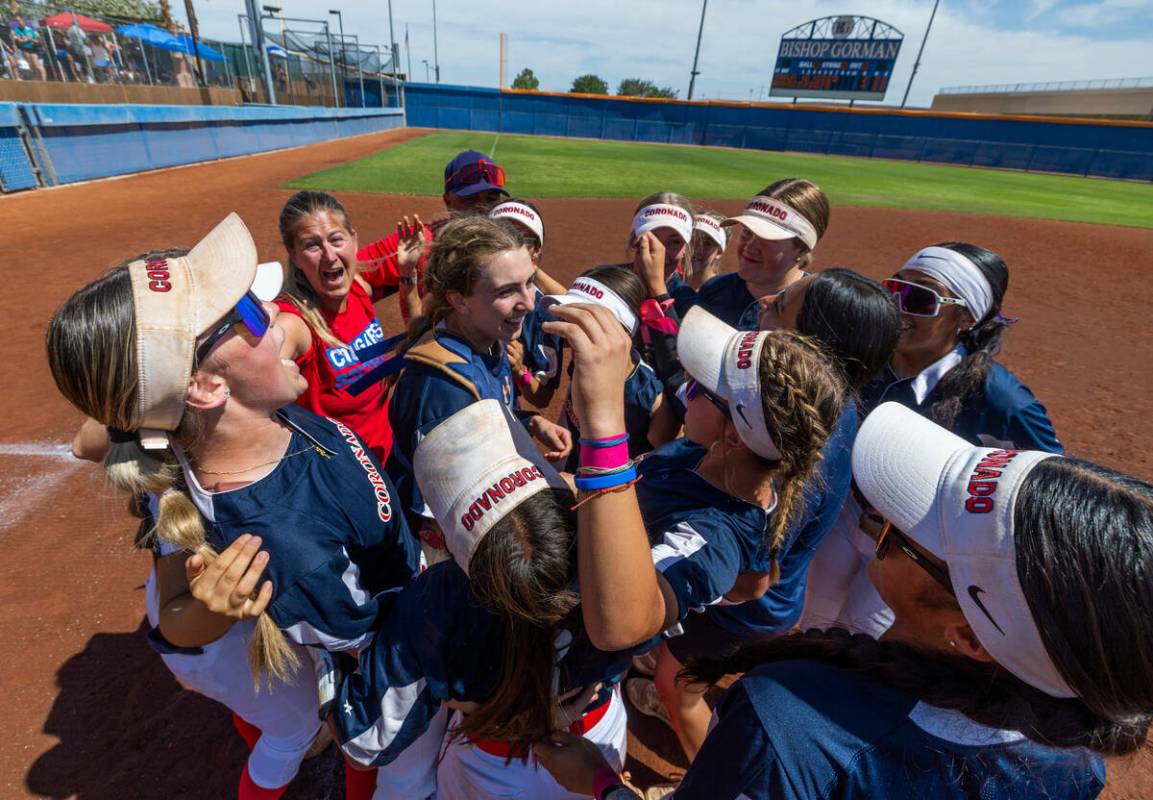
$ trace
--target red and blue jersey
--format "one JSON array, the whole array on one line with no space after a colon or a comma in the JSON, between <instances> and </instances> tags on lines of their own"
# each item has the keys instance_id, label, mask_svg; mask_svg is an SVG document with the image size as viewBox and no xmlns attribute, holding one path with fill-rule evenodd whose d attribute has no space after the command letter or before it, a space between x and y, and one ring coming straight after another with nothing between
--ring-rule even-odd
<instances>
[{"instance_id":1,"label":"red and blue jersey","mask_svg":"<svg viewBox=\"0 0 1153 800\"><path fill-rule=\"evenodd\" d=\"M388 394L381 368L388 359L390 346L378 320L371 299L359 281L353 280L344 311L337 313L321 312L331 331L345 346L335 346L326 342L309 326L312 339L310 348L295 361L308 382L308 387L298 399L297 404L317 414L338 419L353 429L373 451L379 460L385 460L391 448L392 433L388 417ZM276 302L282 312L300 316L299 310L290 300L280 299Z\"/></svg>"},{"instance_id":2,"label":"red and blue jersey","mask_svg":"<svg viewBox=\"0 0 1153 800\"><path fill-rule=\"evenodd\" d=\"M395 490L375 458L349 426L290 405L277 412L280 420L293 431L285 455L267 476L232 490L209 492L201 487L186 462L184 472L191 498L207 523L207 541L221 552L243 533L262 536L262 548L270 554L266 575L275 590L267 612L294 642L335 650L361 649L372 639L378 610L378 595L385 590L405 585L419 570L419 547L396 503Z\"/></svg>"},{"instance_id":3,"label":"red and blue jersey","mask_svg":"<svg viewBox=\"0 0 1153 800\"><path fill-rule=\"evenodd\" d=\"M1017 732L988 728L955 711L938 708L872 678L812 660L770 662L747 673L731 687L717 708L718 720L673 797L679 800L817 800L822 798L908 800L1085 800L1096 797L1104 787L1105 769L1102 758L1082 748L1058 749L1038 745Z\"/></svg>"}]
</instances>

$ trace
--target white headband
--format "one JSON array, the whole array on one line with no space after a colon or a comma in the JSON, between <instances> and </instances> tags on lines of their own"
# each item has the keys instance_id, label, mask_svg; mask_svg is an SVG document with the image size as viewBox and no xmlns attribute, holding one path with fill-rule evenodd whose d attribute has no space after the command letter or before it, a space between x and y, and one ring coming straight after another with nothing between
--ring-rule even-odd
<instances>
[{"instance_id":1,"label":"white headband","mask_svg":"<svg viewBox=\"0 0 1153 800\"><path fill-rule=\"evenodd\" d=\"M473 403L441 423L419 442L415 452L414 471L417 483L444 534L447 548L467 575L472 556L481 539L506 515L530 497L550 487L568 489L567 485L555 470L542 460L523 426L507 414L501 402L491 399Z\"/></svg>"},{"instance_id":2,"label":"white headband","mask_svg":"<svg viewBox=\"0 0 1153 800\"><path fill-rule=\"evenodd\" d=\"M939 281L966 303L967 308L975 322L980 322L993 306L994 301L992 288L984 275L972 261L959 252L943 247L928 247L921 250L905 263L903 268L919 271Z\"/></svg>"},{"instance_id":3,"label":"white headband","mask_svg":"<svg viewBox=\"0 0 1153 800\"><path fill-rule=\"evenodd\" d=\"M711 217L702 214L695 217L694 224L694 231L702 231L716 242L723 251L727 243L727 236L719 222Z\"/></svg>"},{"instance_id":4,"label":"white headband","mask_svg":"<svg viewBox=\"0 0 1153 800\"><path fill-rule=\"evenodd\" d=\"M490 218L504 218L513 220L530 229L536 236L542 247L544 242L544 233L543 224L539 215L531 208L525 204L514 201L506 201L493 208L489 214Z\"/></svg>"},{"instance_id":5,"label":"white headband","mask_svg":"<svg viewBox=\"0 0 1153 800\"><path fill-rule=\"evenodd\" d=\"M697 305L689 310L682 321L676 342L678 355L686 372L712 392L728 401L732 421L742 441L754 452L767 459L778 460L782 455L772 436L765 418L759 374L759 357L765 341L771 334L766 331L738 331Z\"/></svg>"},{"instance_id":6,"label":"white headband","mask_svg":"<svg viewBox=\"0 0 1153 800\"><path fill-rule=\"evenodd\" d=\"M668 204L653 204L642 208L635 214L632 226L632 231L634 236L639 238L642 234L663 227L670 228L677 232L687 243L691 240L693 225L693 216L686 210L677 206Z\"/></svg>"},{"instance_id":7,"label":"white headband","mask_svg":"<svg viewBox=\"0 0 1153 800\"><path fill-rule=\"evenodd\" d=\"M578 277L564 295L546 295L541 302L544 308L554 304L587 303L608 308L631 335L635 334L639 323L636 315L626 302L613 290L598 281L584 277Z\"/></svg>"},{"instance_id":8,"label":"white headband","mask_svg":"<svg viewBox=\"0 0 1153 800\"><path fill-rule=\"evenodd\" d=\"M852 451L853 476L864 496L900 530L947 565L951 584L962 612L981 643L997 663L1023 681L1055 698L1076 697L1047 652L1018 576L1014 530L1014 510L1022 483L1039 462L1058 456L1050 453L977 447L900 404L891 402L880 405L863 421Z\"/></svg>"},{"instance_id":9,"label":"white headband","mask_svg":"<svg viewBox=\"0 0 1153 800\"><path fill-rule=\"evenodd\" d=\"M752 199L740 215L725 220L724 224L742 223L758 237L769 240L778 241L790 238L799 238L810 251L815 248L819 238L817 231L810 221L789 205L771 197L757 196Z\"/></svg>"}]
</instances>

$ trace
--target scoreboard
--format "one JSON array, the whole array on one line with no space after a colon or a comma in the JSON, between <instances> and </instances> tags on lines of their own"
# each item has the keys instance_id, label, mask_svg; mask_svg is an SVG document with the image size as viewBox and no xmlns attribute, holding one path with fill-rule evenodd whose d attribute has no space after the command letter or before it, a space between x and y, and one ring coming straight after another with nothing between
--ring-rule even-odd
<instances>
[{"instance_id":1,"label":"scoreboard","mask_svg":"<svg viewBox=\"0 0 1153 800\"><path fill-rule=\"evenodd\" d=\"M781 42L772 80L770 96L860 100L882 100L887 90L903 39L823 38L783 38Z\"/></svg>"}]
</instances>

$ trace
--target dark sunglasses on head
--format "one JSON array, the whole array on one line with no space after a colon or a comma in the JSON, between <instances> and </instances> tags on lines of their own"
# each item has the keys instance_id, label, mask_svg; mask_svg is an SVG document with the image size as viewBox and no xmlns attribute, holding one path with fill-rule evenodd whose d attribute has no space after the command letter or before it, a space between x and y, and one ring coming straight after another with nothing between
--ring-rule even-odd
<instances>
[{"instance_id":1,"label":"dark sunglasses on head","mask_svg":"<svg viewBox=\"0 0 1153 800\"><path fill-rule=\"evenodd\" d=\"M699 396L701 396L717 408L726 418L730 417L730 413L728 405L723 399L708 390L695 379L689 378L686 382L685 397L688 402Z\"/></svg>"},{"instance_id":2,"label":"dark sunglasses on head","mask_svg":"<svg viewBox=\"0 0 1153 800\"><path fill-rule=\"evenodd\" d=\"M479 161L464 166L449 175L445 181L446 188L450 190L454 187L461 188L481 183L488 183L497 187L504 187L506 182L506 174L502 167L491 162Z\"/></svg>"},{"instance_id":3,"label":"dark sunglasses on head","mask_svg":"<svg viewBox=\"0 0 1153 800\"><path fill-rule=\"evenodd\" d=\"M201 363L216 344L237 325L243 325L251 335L259 339L266 334L271 323L270 315L259 298L249 290L237 303L216 328L211 331L195 351L195 363Z\"/></svg>"},{"instance_id":4,"label":"dark sunglasses on head","mask_svg":"<svg viewBox=\"0 0 1153 800\"><path fill-rule=\"evenodd\" d=\"M967 304L961 299L945 297L924 286L899 279L891 278L882 281L882 285L896 297L901 311L907 315L927 317L934 317L939 314L942 305L949 304L967 308Z\"/></svg>"},{"instance_id":5,"label":"dark sunglasses on head","mask_svg":"<svg viewBox=\"0 0 1153 800\"><path fill-rule=\"evenodd\" d=\"M907 536L887 519L876 541L875 556L878 561L884 560L891 545L896 546L950 594L955 595L947 569L939 566L918 550Z\"/></svg>"}]
</instances>

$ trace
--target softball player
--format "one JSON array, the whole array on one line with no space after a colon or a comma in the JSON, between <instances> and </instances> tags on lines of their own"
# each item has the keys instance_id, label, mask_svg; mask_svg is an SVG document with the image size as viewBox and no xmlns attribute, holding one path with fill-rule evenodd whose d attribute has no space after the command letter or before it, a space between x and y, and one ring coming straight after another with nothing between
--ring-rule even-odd
<instances>
[{"instance_id":1,"label":"softball player","mask_svg":"<svg viewBox=\"0 0 1153 800\"><path fill-rule=\"evenodd\" d=\"M861 390L862 409L867 413L882 401L896 401L922 414L974 444L1015 448L1024 447L1058 453L1064 451L1042 405L1013 374L993 359L1009 322L1000 313L1008 281L1008 267L995 253L976 245L948 243L922 249L891 279L882 282L898 299L903 322L901 338L886 370ZM879 636L891 623L894 616L865 574L873 558L870 538L858 527L862 508L850 499L837 526L824 543L814 563L813 591L820 593L806 621L818 626L838 625Z\"/></svg>"},{"instance_id":2,"label":"softball player","mask_svg":"<svg viewBox=\"0 0 1153 800\"><path fill-rule=\"evenodd\" d=\"M517 410L510 367L505 352L506 343L521 335L525 319L534 307L536 290L533 281L535 269L521 239L504 223L475 215L455 220L442 228L428 258L426 316L415 321L403 351L404 368L394 386L389 415L396 437L388 465L406 511L428 547L443 551L443 545L412 476L412 461L417 443L443 420L479 399L497 399L524 421L527 429L548 448L547 458L566 458L571 446L569 431L537 414Z\"/></svg>"},{"instance_id":3,"label":"softball player","mask_svg":"<svg viewBox=\"0 0 1153 800\"><path fill-rule=\"evenodd\" d=\"M323 192L303 191L292 196L281 211L279 225L289 264L286 293L276 302L283 314L279 322L285 333L283 356L294 360L309 385L297 402L312 412L340 420L365 441L379 460L384 461L391 448L392 434L388 419L388 393L384 379L388 370L389 351L397 341L386 339L372 304L383 297L387 286L369 283L379 279L380 271L360 273L356 259L357 237L345 210L336 198Z\"/></svg>"},{"instance_id":4,"label":"softball player","mask_svg":"<svg viewBox=\"0 0 1153 800\"><path fill-rule=\"evenodd\" d=\"M628 245L628 250L634 269L645 284L649 297L660 301L667 298L674 300L678 310L682 315L695 300L695 293L682 277L684 265L693 263L693 235L696 211L685 196L669 192L651 194L641 200L635 210Z\"/></svg>"},{"instance_id":5,"label":"softball player","mask_svg":"<svg viewBox=\"0 0 1153 800\"><path fill-rule=\"evenodd\" d=\"M584 629L576 591L577 532L568 485L547 465L505 405L493 398L468 404L421 439L415 455L416 479L443 532L453 560L434 565L396 596L383 615L376 645L361 655L355 671L338 680L331 712L339 743L350 757L364 764L383 764L398 756L446 702L459 709L438 775L438 798L511 797L572 798L532 763L528 748L557 727L577 731L598 745L617 765L623 761L626 736L623 703L611 684L627 667L632 652L605 649ZM629 343L617 320L605 310L562 305L552 326L576 348L575 394L590 437L612 430L616 435L587 440L581 461L598 460L595 477L578 473L577 487L591 492L579 512L582 536L591 526L643 540L643 529L631 487L636 472L620 444L624 413L619 385L628 371Z\"/></svg>"},{"instance_id":6,"label":"softball player","mask_svg":"<svg viewBox=\"0 0 1153 800\"><path fill-rule=\"evenodd\" d=\"M511 224L524 238L530 256L537 269L534 281L537 287L534 309L525 318L520 337L507 343L507 352L517 393L535 408L547 408L559 386L564 342L557 336L543 333L542 324L549 318L541 307L542 289L550 293L563 293L563 289L540 268L544 242L543 220L537 207L525 200L509 199L495 206L489 214L490 218L503 220Z\"/></svg>"},{"instance_id":7,"label":"softball player","mask_svg":"<svg viewBox=\"0 0 1153 800\"><path fill-rule=\"evenodd\" d=\"M774 182L752 199L741 214L724 221L725 226L740 225L737 241L738 272L718 276L700 288L697 303L731 326L744 330L754 330L758 327L759 298L775 295L805 275L818 242L825 233L829 223L829 203L819 187L806 180L791 178Z\"/></svg>"},{"instance_id":8,"label":"softball player","mask_svg":"<svg viewBox=\"0 0 1153 800\"><path fill-rule=\"evenodd\" d=\"M305 646L356 650L370 641L379 591L406 583L417 568L417 548L401 516L392 512L392 489L362 442L348 427L291 405L305 385L296 364L280 356L283 335L274 306L263 304L252 288L258 283L255 245L240 219L232 214L187 254L157 252L114 270L70 298L51 320L48 343L50 365L61 393L89 416L119 430L105 463L114 484L134 492L149 491L157 496L156 537L180 551L158 561L158 622L164 640L177 647L196 647L228 636L236 622L253 621L234 636L247 638L253 661L265 676L287 684L301 682L308 669ZM236 710L242 709L237 665L230 662L204 672L219 681L217 698ZM284 785L260 785L255 768L245 773L256 787L278 796ZM236 654L241 644L223 641L220 652ZM181 488L173 487L173 467L179 467ZM251 596L264 569L270 578ZM238 541L252 568L238 560ZM254 552L257 537L267 554ZM192 580L182 584L186 567Z\"/></svg>"},{"instance_id":9,"label":"softball player","mask_svg":"<svg viewBox=\"0 0 1153 800\"><path fill-rule=\"evenodd\" d=\"M725 215L712 211L702 211L695 215L691 244L692 258L684 263L689 267L678 273L679 279L686 283L695 292L699 292L700 288L720 272L728 241L727 233L723 225Z\"/></svg>"},{"instance_id":10,"label":"softball player","mask_svg":"<svg viewBox=\"0 0 1153 800\"><path fill-rule=\"evenodd\" d=\"M413 224L402 223L396 232L356 251L357 260L365 267L366 277L376 286L399 290L400 313L405 322L421 315L420 300L424 293L423 279L426 262L424 247L410 261L404 257L414 244L431 242L440 226L454 215L485 213L507 196L505 171L484 153L469 150L457 154L445 167L443 201L450 217L426 225L416 216Z\"/></svg>"},{"instance_id":11,"label":"softball player","mask_svg":"<svg viewBox=\"0 0 1153 800\"><path fill-rule=\"evenodd\" d=\"M629 335L635 337L639 327L639 310L645 296L643 284L626 265L603 265L584 271L565 294L544 296L542 305L582 303L607 307ZM633 367L626 380L624 388L625 416L625 431L629 435L628 452L633 459L650 451L654 445L662 443L659 432L654 429L654 420L664 400L662 383L650 367L635 349L632 354ZM579 440L582 431L571 393L564 404L562 422L572 434L574 441ZM579 465L579 452L570 452L564 470L575 474Z\"/></svg>"}]
</instances>

